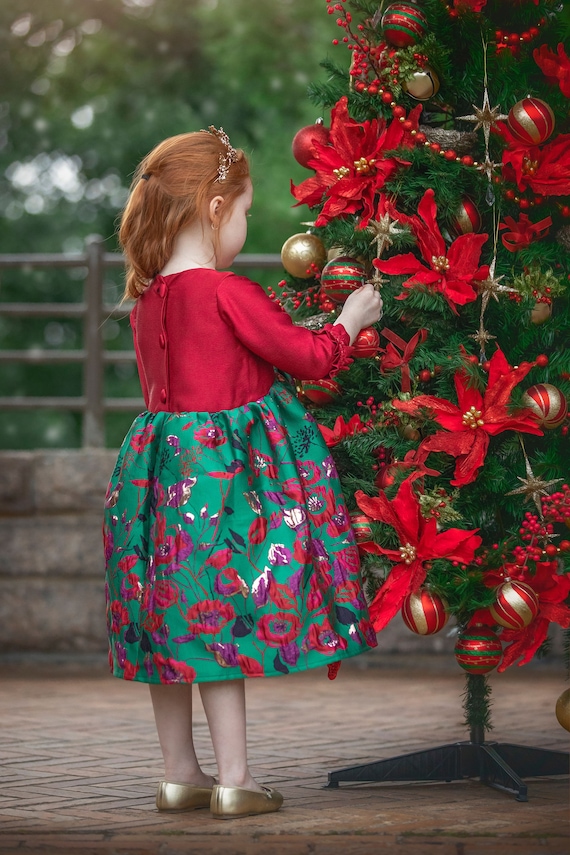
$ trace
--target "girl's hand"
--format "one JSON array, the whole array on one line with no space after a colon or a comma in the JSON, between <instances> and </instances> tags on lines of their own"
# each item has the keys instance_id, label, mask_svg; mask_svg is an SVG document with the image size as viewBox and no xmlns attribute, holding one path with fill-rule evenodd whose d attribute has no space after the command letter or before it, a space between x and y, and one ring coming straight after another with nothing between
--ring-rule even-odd
<instances>
[{"instance_id":1,"label":"girl's hand","mask_svg":"<svg viewBox=\"0 0 570 855\"><path fill-rule=\"evenodd\" d=\"M343 325L350 337L351 345L360 331L360 330L377 322L382 315L382 300L379 293L369 281L349 295L338 318L334 323Z\"/></svg>"}]
</instances>

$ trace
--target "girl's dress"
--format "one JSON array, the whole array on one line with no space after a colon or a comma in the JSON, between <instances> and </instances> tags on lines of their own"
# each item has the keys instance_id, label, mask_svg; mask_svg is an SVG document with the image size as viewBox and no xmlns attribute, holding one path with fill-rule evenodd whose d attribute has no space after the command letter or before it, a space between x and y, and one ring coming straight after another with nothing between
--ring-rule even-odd
<instances>
[{"instance_id":1,"label":"girl's dress","mask_svg":"<svg viewBox=\"0 0 570 855\"><path fill-rule=\"evenodd\" d=\"M208 269L195 269L156 278L137 301L131 317L139 372L147 410L137 417L125 439L107 491L104 530L108 630L112 673L118 677L150 683L187 683L285 674L331 663L377 646L361 586L358 554L335 467L315 422L296 397L294 388L272 366L301 380L330 377L350 363L349 338L342 325L328 326L316 333L294 326L289 316L266 296L261 286L244 277Z\"/></svg>"}]
</instances>

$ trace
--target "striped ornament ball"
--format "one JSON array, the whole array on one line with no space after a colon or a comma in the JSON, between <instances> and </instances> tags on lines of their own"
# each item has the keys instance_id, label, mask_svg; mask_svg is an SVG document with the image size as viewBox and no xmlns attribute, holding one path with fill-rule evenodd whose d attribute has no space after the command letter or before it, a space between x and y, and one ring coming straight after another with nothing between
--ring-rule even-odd
<instances>
[{"instance_id":1,"label":"striped ornament ball","mask_svg":"<svg viewBox=\"0 0 570 855\"><path fill-rule=\"evenodd\" d=\"M482 674L490 672L500 663L502 656L502 646L497 634L488 627L480 625L461 633L458 637L455 648L455 656L458 663L464 670L471 674Z\"/></svg>"},{"instance_id":2,"label":"striped ornament ball","mask_svg":"<svg viewBox=\"0 0 570 855\"><path fill-rule=\"evenodd\" d=\"M300 385L302 395L314 404L321 406L326 406L341 396L342 392L341 388L336 381L327 379L312 381L302 381Z\"/></svg>"},{"instance_id":3,"label":"striped ornament ball","mask_svg":"<svg viewBox=\"0 0 570 855\"><path fill-rule=\"evenodd\" d=\"M568 413L567 403L564 394L552 384L544 383L534 385L528 388L522 397L523 403L537 415L539 426L548 429L555 429L563 423Z\"/></svg>"},{"instance_id":4,"label":"striped ornament ball","mask_svg":"<svg viewBox=\"0 0 570 855\"><path fill-rule=\"evenodd\" d=\"M534 619L538 613L539 607L539 601L536 592L527 584L514 580L508 580L498 587L496 594L496 602L490 607L490 611L496 623L508 629L519 630L529 625Z\"/></svg>"},{"instance_id":5,"label":"striped ornament ball","mask_svg":"<svg viewBox=\"0 0 570 855\"><path fill-rule=\"evenodd\" d=\"M553 132L555 124L554 112L546 102L538 98L526 97L515 104L509 112L507 122L509 129L518 140L531 145L539 145L545 142Z\"/></svg>"},{"instance_id":6,"label":"striped ornament ball","mask_svg":"<svg viewBox=\"0 0 570 855\"><path fill-rule=\"evenodd\" d=\"M412 2L402 3L393 3L386 8L381 20L382 34L387 42L396 47L404 47L412 45L424 37L427 29L427 18L418 6Z\"/></svg>"},{"instance_id":7,"label":"striped ornament ball","mask_svg":"<svg viewBox=\"0 0 570 855\"><path fill-rule=\"evenodd\" d=\"M341 304L345 302L349 295L363 285L366 277L365 265L357 259L346 256L340 256L328 262L321 271L321 291L336 304Z\"/></svg>"},{"instance_id":8,"label":"striped ornament ball","mask_svg":"<svg viewBox=\"0 0 570 855\"><path fill-rule=\"evenodd\" d=\"M421 635L430 635L439 632L446 624L449 616L447 604L444 599L432 592L427 588L420 588L405 598L401 611L404 622L411 631Z\"/></svg>"}]
</instances>

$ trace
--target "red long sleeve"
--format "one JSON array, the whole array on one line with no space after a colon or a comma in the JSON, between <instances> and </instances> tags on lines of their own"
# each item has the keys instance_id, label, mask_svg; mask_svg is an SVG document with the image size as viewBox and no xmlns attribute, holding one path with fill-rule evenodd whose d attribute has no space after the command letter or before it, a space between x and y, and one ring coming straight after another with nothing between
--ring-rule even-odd
<instances>
[{"instance_id":1,"label":"red long sleeve","mask_svg":"<svg viewBox=\"0 0 570 855\"><path fill-rule=\"evenodd\" d=\"M300 379L319 379L332 376L350 363L349 336L341 325L329 325L317 333L295 326L287 314L270 300L259 285L244 277L208 269L194 269L163 277L159 275L137 301L131 317L141 384L147 407L152 412L215 411L237 407L265 396L274 381L274 366Z\"/></svg>"}]
</instances>

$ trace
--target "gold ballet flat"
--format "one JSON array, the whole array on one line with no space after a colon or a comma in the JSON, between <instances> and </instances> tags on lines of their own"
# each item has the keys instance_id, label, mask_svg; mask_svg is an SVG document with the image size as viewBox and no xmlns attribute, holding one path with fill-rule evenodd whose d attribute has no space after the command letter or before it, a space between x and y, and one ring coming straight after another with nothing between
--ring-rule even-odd
<instances>
[{"instance_id":1,"label":"gold ballet flat","mask_svg":"<svg viewBox=\"0 0 570 855\"><path fill-rule=\"evenodd\" d=\"M232 819L278 811L283 803L283 797L280 792L264 786L262 792L254 791L239 787L227 787L215 784L212 791L210 806L212 817L219 819Z\"/></svg>"},{"instance_id":2,"label":"gold ballet flat","mask_svg":"<svg viewBox=\"0 0 570 855\"><path fill-rule=\"evenodd\" d=\"M189 811L201 808L205 808L209 807L212 794L212 787L201 787L185 784L162 781L159 784L156 797L156 805L159 811Z\"/></svg>"}]
</instances>

